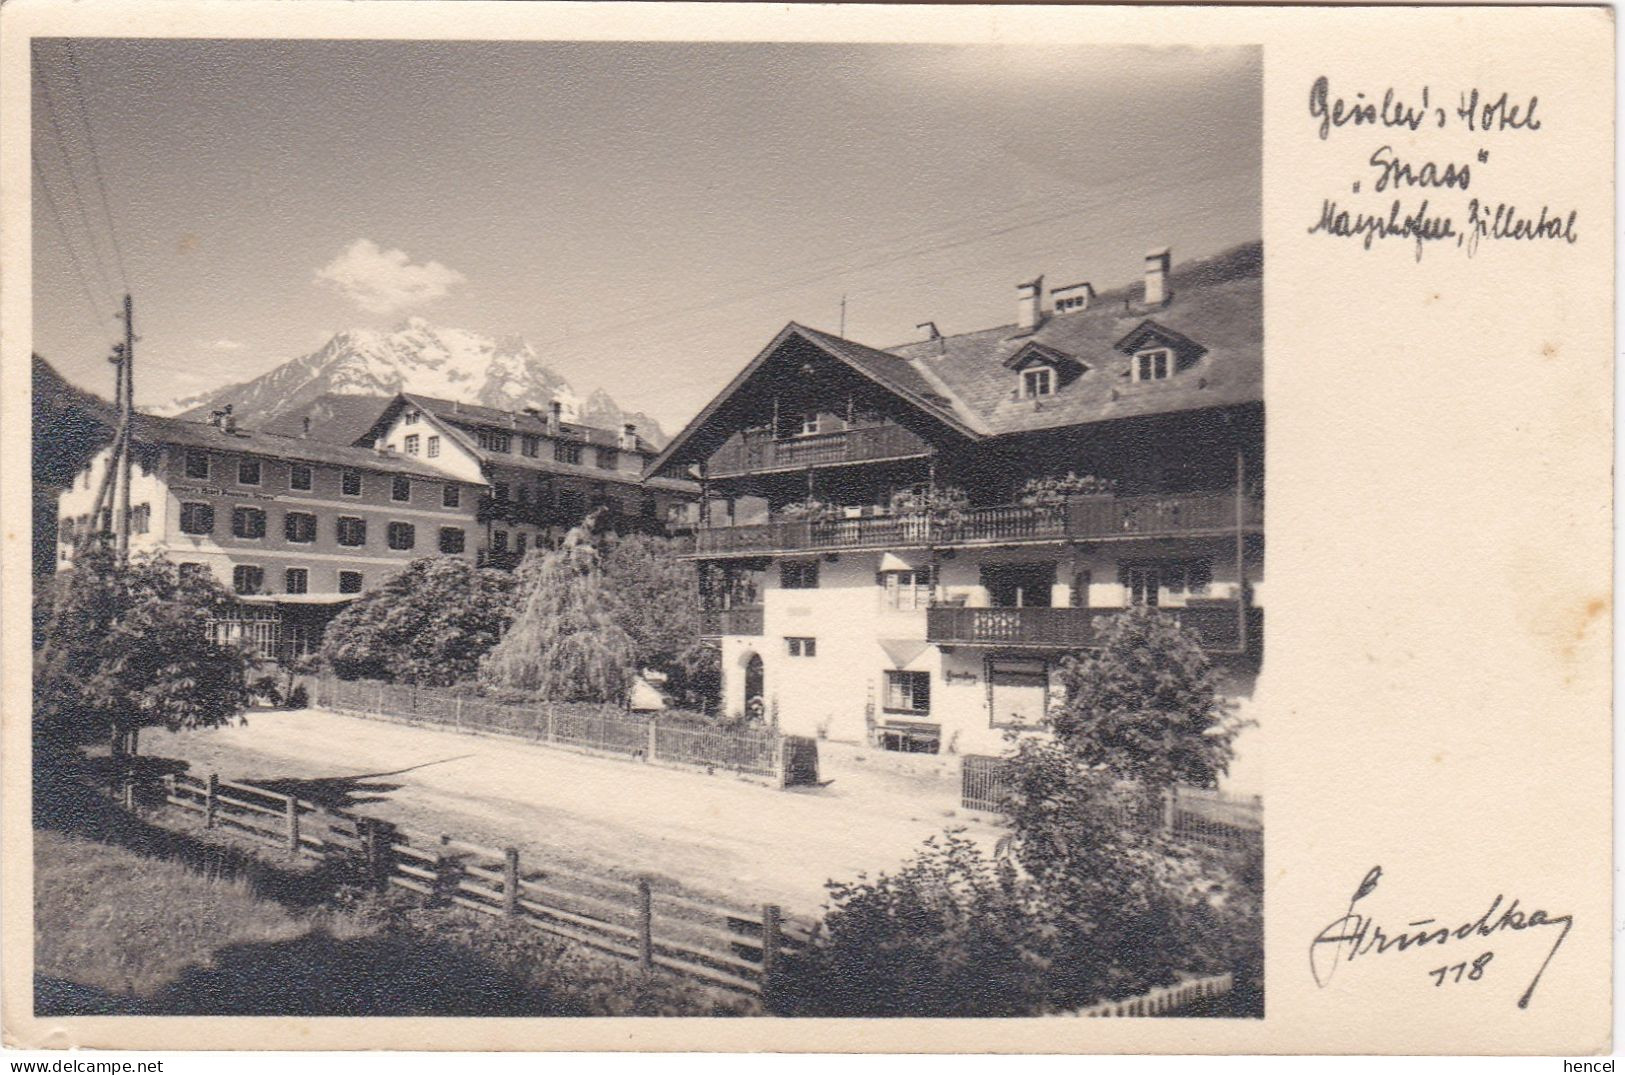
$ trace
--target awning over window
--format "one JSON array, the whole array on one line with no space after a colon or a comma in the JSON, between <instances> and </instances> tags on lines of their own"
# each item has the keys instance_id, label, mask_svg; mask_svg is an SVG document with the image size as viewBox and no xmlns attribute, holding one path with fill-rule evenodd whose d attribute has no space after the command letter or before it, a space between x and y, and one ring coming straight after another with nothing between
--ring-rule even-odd
<instances>
[{"instance_id":1,"label":"awning over window","mask_svg":"<svg viewBox=\"0 0 1625 1075\"><path fill-rule=\"evenodd\" d=\"M930 647L929 643L920 639L881 639L879 643L897 670L904 670L915 660L925 653Z\"/></svg>"}]
</instances>

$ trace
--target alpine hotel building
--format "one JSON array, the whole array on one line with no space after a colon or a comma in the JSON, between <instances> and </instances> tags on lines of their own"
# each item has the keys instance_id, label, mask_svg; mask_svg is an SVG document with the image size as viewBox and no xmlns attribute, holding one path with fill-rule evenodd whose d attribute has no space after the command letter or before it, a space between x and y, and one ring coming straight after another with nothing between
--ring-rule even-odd
<instances>
[{"instance_id":1,"label":"alpine hotel building","mask_svg":"<svg viewBox=\"0 0 1625 1075\"><path fill-rule=\"evenodd\" d=\"M1015 324L946 337L930 324L917 342L881 350L791 323L654 460L653 473L700 482L701 512L694 555L701 565L705 629L722 647L724 709L773 714L786 732L919 752L1002 754L1006 731L1034 726L1051 698L1058 658L1091 646L1102 619L1134 605L1156 606L1193 632L1224 675L1228 694L1247 707L1260 670L1264 579L1261 243L1174 268L1166 248L1147 254L1143 283L1100 294L1083 281L1045 290L1043 277L1019 287ZM1251 784L1245 740L1229 783Z\"/></svg>"}]
</instances>

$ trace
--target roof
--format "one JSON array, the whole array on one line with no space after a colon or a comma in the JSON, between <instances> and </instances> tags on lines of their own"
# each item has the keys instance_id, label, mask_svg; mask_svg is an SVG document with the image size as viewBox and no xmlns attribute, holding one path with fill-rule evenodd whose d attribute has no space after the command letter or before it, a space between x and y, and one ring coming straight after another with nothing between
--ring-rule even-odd
<instances>
[{"instance_id":1,"label":"roof","mask_svg":"<svg viewBox=\"0 0 1625 1075\"><path fill-rule=\"evenodd\" d=\"M294 410L259 421L249 419L259 431L296 438L304 433L303 420L310 419L309 437L338 444L353 445L369 430L380 413L386 409L394 397L389 395L329 393L318 396Z\"/></svg>"},{"instance_id":2,"label":"roof","mask_svg":"<svg viewBox=\"0 0 1625 1075\"><path fill-rule=\"evenodd\" d=\"M401 393L401 397L447 422L471 426L485 425L523 433L549 435L545 415L511 411L411 393ZM618 448L620 443L620 431L568 422L560 422L560 431L573 435L583 443L599 446ZM657 449L640 435L637 439L637 450L646 455L654 455Z\"/></svg>"},{"instance_id":3,"label":"roof","mask_svg":"<svg viewBox=\"0 0 1625 1075\"><path fill-rule=\"evenodd\" d=\"M595 482L614 482L684 494L694 494L699 489L695 483L682 479L646 477L644 472L635 474L588 465L566 463L550 457L529 457L517 452L501 453L482 448L468 430L481 426L492 426L508 432L547 435L545 422L532 416L409 393L401 393L394 397L357 440L363 442L378 439L399 409L408 405L417 407L440 423L465 449L483 463L549 474L571 475ZM616 439L602 429L562 423L564 429L587 431L598 436L579 442L607 446L616 444ZM640 439L641 450L652 454L653 449Z\"/></svg>"},{"instance_id":4,"label":"roof","mask_svg":"<svg viewBox=\"0 0 1625 1075\"><path fill-rule=\"evenodd\" d=\"M1138 285L1099 294L1084 312L1048 316L1036 330L1023 333L1012 325L886 349L941 382L952 397L973 413L987 434L1000 435L1131 417L1251 403L1262 399L1262 244L1254 242L1174 269L1170 275L1171 302L1153 309L1140 305ZM1130 376L1131 351L1121 349L1146 322L1194 342L1201 354L1167 381L1133 383ZM1080 361L1088 370L1058 392L1038 400L1013 398L1014 381L1006 364L1031 343Z\"/></svg>"},{"instance_id":5,"label":"roof","mask_svg":"<svg viewBox=\"0 0 1625 1075\"><path fill-rule=\"evenodd\" d=\"M139 442L245 453L307 463L333 465L442 480L456 480L471 484L484 484L455 478L438 469L397 454L385 454L371 449L335 444L310 438L290 437L240 428L229 432L210 423L138 414L136 418L135 439Z\"/></svg>"},{"instance_id":6,"label":"roof","mask_svg":"<svg viewBox=\"0 0 1625 1075\"><path fill-rule=\"evenodd\" d=\"M1168 302L1151 309L1142 304L1140 284L1096 294L1086 311L1049 315L1034 329L1009 325L879 349L790 322L670 443L649 468L655 472L680 458L697 436L699 449L723 432L709 427L729 399L788 341L803 340L971 440L1127 418L1255 403L1262 399L1262 242L1253 242L1171 269ZM1165 380L1137 383L1131 378L1132 343L1153 336L1176 344L1181 356L1176 374ZM1039 399L1019 398L1013 367L1027 367L1037 361L1053 361L1063 372L1060 390Z\"/></svg>"}]
</instances>

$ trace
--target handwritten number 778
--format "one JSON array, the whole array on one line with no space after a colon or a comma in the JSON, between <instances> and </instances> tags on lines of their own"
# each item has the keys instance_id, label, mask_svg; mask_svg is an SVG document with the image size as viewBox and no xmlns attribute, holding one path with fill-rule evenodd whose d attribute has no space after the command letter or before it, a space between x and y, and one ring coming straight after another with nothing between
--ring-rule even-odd
<instances>
[{"instance_id":1,"label":"handwritten number 778","mask_svg":"<svg viewBox=\"0 0 1625 1075\"><path fill-rule=\"evenodd\" d=\"M1470 963L1465 962L1438 968L1427 973L1435 977L1435 987L1442 987L1447 980L1457 983L1461 982L1465 976L1466 980L1477 981L1483 977L1486 965L1493 959L1493 952L1485 952Z\"/></svg>"}]
</instances>

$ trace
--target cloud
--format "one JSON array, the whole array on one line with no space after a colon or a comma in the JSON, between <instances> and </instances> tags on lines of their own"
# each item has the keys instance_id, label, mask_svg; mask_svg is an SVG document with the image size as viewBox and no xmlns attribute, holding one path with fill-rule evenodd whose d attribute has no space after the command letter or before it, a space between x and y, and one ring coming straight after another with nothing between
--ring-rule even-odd
<instances>
[{"instance_id":1,"label":"cloud","mask_svg":"<svg viewBox=\"0 0 1625 1075\"><path fill-rule=\"evenodd\" d=\"M246 346L243 342L226 338L222 338L203 344L208 348L221 351L238 351L243 350Z\"/></svg>"},{"instance_id":2,"label":"cloud","mask_svg":"<svg viewBox=\"0 0 1625 1075\"><path fill-rule=\"evenodd\" d=\"M335 289L367 312L384 314L444 297L454 285L465 282L462 274L435 261L414 264L407 253L398 249L385 250L369 239L362 238L354 241L331 262L315 271L315 282Z\"/></svg>"}]
</instances>

